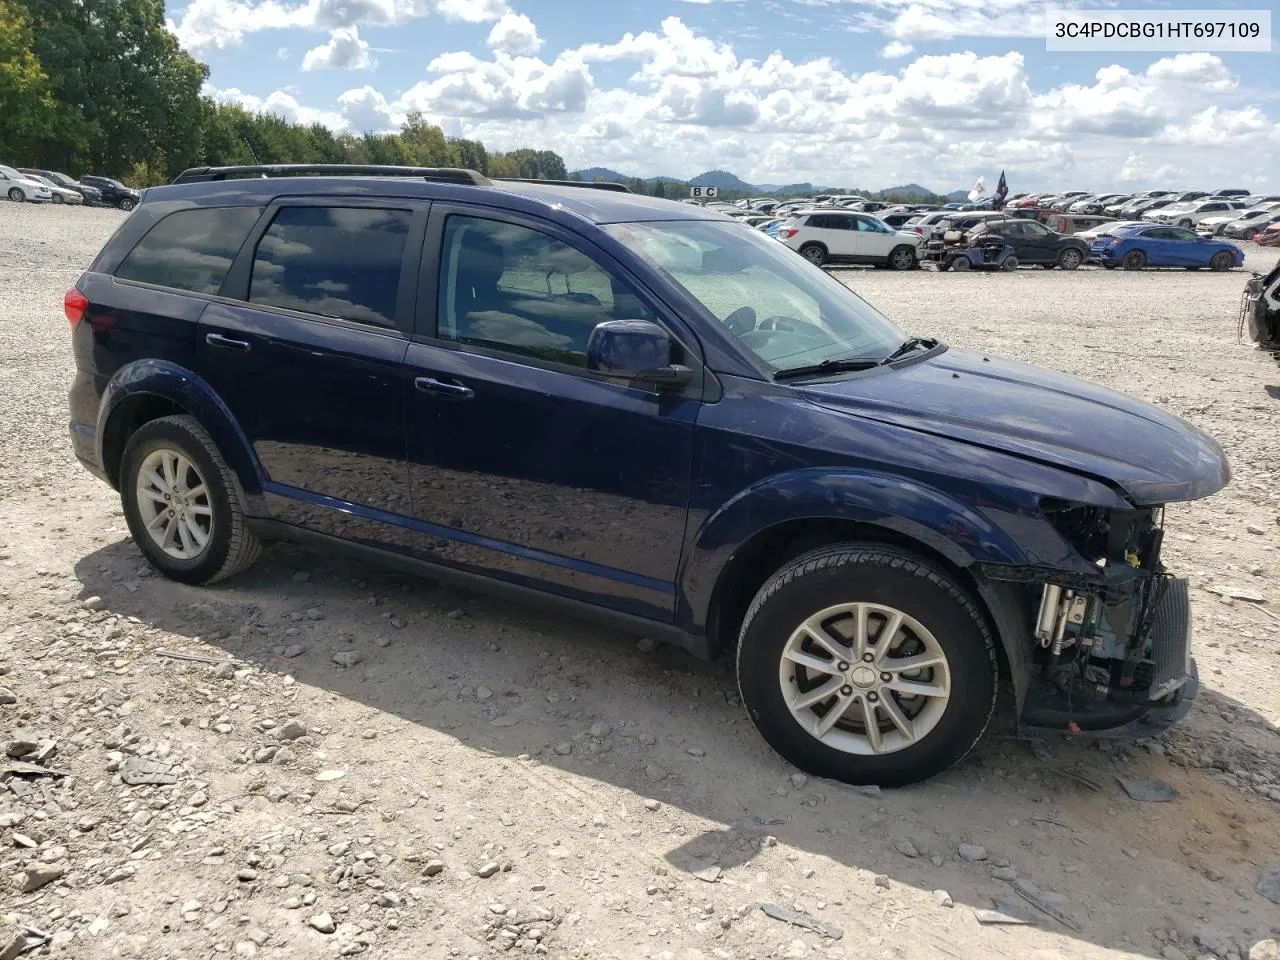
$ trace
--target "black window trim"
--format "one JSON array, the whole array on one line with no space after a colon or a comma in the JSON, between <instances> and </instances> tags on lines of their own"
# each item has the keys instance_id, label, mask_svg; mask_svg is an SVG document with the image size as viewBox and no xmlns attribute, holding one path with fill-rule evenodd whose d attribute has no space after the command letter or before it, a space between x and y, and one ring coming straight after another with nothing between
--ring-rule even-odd
<instances>
[{"instance_id":1,"label":"black window trim","mask_svg":"<svg viewBox=\"0 0 1280 960\"><path fill-rule=\"evenodd\" d=\"M414 328L409 340L428 346L481 356L596 381L623 385L653 396L657 390L580 367L495 347L473 344L438 336L438 297L446 220L451 216L462 216L514 225L542 233L575 249L604 271L625 282L685 355L685 361L695 375L683 391L663 395L708 399L719 395L718 380L706 369L700 342L682 324L673 321L674 314L624 267L605 252L594 247L584 238L556 223L523 213L502 208L456 201L432 203L419 268Z\"/></svg>"},{"instance_id":2,"label":"black window trim","mask_svg":"<svg viewBox=\"0 0 1280 960\"><path fill-rule=\"evenodd\" d=\"M432 202L415 198L325 196L278 196L272 199L240 249L219 293L218 299L243 308L340 326L407 340L412 328L419 272L417 268ZM250 301L248 297L253 264L259 243L282 208L303 206L377 209L405 211L411 215L399 277L394 324L389 327L376 324Z\"/></svg>"}]
</instances>

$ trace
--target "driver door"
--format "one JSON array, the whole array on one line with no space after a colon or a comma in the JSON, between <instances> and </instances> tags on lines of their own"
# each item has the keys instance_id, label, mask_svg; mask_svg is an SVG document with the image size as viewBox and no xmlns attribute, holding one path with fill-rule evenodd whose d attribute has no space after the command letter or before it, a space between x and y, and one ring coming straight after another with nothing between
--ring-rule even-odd
<instances>
[{"instance_id":1,"label":"driver door","mask_svg":"<svg viewBox=\"0 0 1280 960\"><path fill-rule=\"evenodd\" d=\"M857 259L866 262L878 262L886 259L896 239L893 233L887 233L879 227L877 223L869 218L856 217Z\"/></svg>"},{"instance_id":2,"label":"driver door","mask_svg":"<svg viewBox=\"0 0 1280 960\"><path fill-rule=\"evenodd\" d=\"M434 204L419 283L417 326L407 353L407 439L414 512L423 530L416 549L432 560L666 622L674 618L675 585L689 502L694 426L701 403L701 377L685 392L659 392L585 370L587 340L596 323L617 319L652 319L677 337L658 305L572 233L554 225L502 211ZM698 354L684 346L683 364L699 367Z\"/></svg>"}]
</instances>

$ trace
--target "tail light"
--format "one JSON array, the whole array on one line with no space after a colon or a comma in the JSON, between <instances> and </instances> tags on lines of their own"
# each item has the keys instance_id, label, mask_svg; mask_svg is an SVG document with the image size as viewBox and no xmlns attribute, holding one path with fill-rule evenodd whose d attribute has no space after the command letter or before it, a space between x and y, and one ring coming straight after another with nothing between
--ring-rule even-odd
<instances>
[{"instance_id":1,"label":"tail light","mask_svg":"<svg viewBox=\"0 0 1280 960\"><path fill-rule=\"evenodd\" d=\"M778 235L779 239L785 240L789 239L797 234L798 230L793 228L781 227L778 231Z\"/></svg>"},{"instance_id":2,"label":"tail light","mask_svg":"<svg viewBox=\"0 0 1280 960\"><path fill-rule=\"evenodd\" d=\"M83 318L90 305L90 301L77 288L73 287L64 294L64 312L74 331Z\"/></svg>"}]
</instances>

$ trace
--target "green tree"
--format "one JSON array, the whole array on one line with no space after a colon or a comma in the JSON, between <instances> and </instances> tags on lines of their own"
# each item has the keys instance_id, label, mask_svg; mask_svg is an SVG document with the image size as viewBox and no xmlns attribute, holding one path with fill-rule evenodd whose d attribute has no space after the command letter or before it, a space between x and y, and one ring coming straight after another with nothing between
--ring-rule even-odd
<instances>
[{"instance_id":1,"label":"green tree","mask_svg":"<svg viewBox=\"0 0 1280 960\"><path fill-rule=\"evenodd\" d=\"M31 24L25 9L12 0L0 0L0 120L0 156L20 162L19 158L29 155L34 144L51 131L56 111L49 80L34 51Z\"/></svg>"}]
</instances>

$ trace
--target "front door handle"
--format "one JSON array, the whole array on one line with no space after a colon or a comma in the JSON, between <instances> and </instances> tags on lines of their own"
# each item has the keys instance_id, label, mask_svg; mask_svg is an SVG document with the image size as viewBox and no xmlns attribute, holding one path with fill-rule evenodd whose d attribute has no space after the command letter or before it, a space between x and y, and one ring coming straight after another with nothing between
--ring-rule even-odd
<instances>
[{"instance_id":1,"label":"front door handle","mask_svg":"<svg viewBox=\"0 0 1280 960\"><path fill-rule=\"evenodd\" d=\"M206 343L212 346L246 352L250 350L250 342L232 339L216 333L210 333L206 335Z\"/></svg>"},{"instance_id":2,"label":"front door handle","mask_svg":"<svg viewBox=\"0 0 1280 960\"><path fill-rule=\"evenodd\" d=\"M457 382L451 383L428 377L417 377L414 382L415 388L422 392L433 393L449 396L458 399L470 399L474 397L474 389Z\"/></svg>"}]
</instances>

